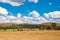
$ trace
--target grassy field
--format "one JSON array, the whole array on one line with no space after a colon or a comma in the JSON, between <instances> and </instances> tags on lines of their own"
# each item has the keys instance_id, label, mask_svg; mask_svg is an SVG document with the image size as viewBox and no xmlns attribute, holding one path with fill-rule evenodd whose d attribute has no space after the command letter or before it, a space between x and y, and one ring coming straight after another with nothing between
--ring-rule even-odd
<instances>
[{"instance_id":1,"label":"grassy field","mask_svg":"<svg viewBox=\"0 0 60 40\"><path fill-rule=\"evenodd\" d=\"M60 31L57 30L57 31L52 30L48 31L44 30L46 31L14 31L16 32L10 31L11 32L7 31L1 31L0 34L0 40L60 40Z\"/></svg>"}]
</instances>

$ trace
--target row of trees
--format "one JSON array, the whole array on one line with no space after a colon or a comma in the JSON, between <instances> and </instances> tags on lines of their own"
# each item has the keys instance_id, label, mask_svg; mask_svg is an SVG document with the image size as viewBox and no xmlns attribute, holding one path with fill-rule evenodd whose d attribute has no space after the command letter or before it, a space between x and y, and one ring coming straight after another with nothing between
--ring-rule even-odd
<instances>
[{"instance_id":1,"label":"row of trees","mask_svg":"<svg viewBox=\"0 0 60 40\"><path fill-rule=\"evenodd\" d=\"M32 29L36 29L43 30L60 30L60 26L57 26L56 23L51 23L50 25L38 24L25 24L21 25L25 27L22 28Z\"/></svg>"},{"instance_id":2,"label":"row of trees","mask_svg":"<svg viewBox=\"0 0 60 40\"><path fill-rule=\"evenodd\" d=\"M57 26L56 23L53 23L50 25L38 24L17 24L16 26L16 24L4 26L0 26L0 29L3 29L5 31L8 29L13 29L14 32L14 29L18 29L16 30L21 31L19 30L23 28L24 30L24 28L27 29L33 29L46 30L60 30L60 26Z\"/></svg>"}]
</instances>

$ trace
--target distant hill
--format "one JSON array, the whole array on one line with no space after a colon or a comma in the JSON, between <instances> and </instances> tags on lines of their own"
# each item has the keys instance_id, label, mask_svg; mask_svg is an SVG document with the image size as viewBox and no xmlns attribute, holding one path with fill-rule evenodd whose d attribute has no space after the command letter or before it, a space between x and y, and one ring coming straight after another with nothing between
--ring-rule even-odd
<instances>
[{"instance_id":1,"label":"distant hill","mask_svg":"<svg viewBox=\"0 0 60 40\"><path fill-rule=\"evenodd\" d=\"M47 22L48 23L36 24L24 24L26 23L22 24L10 23L0 23L0 29L6 29L4 30L9 29L16 29L20 30L21 28L32 29L37 29L42 30L40 29L45 30L53 30L51 29L56 30L60 30L60 24L59 23Z\"/></svg>"},{"instance_id":2,"label":"distant hill","mask_svg":"<svg viewBox=\"0 0 60 40\"><path fill-rule=\"evenodd\" d=\"M0 23L0 26L4 26L15 25L50 25L55 22L45 22L47 23L37 24L24 24L26 23L22 24L12 23ZM60 26L60 24L58 23L54 23L58 26Z\"/></svg>"},{"instance_id":3,"label":"distant hill","mask_svg":"<svg viewBox=\"0 0 60 40\"><path fill-rule=\"evenodd\" d=\"M60 26L60 23L50 22L46 22L48 23L42 23L42 25L52 25L50 24L55 23L57 25L55 26Z\"/></svg>"},{"instance_id":4,"label":"distant hill","mask_svg":"<svg viewBox=\"0 0 60 40\"><path fill-rule=\"evenodd\" d=\"M5 26L3 27L9 26L16 25L18 24L12 23L0 23L0 26Z\"/></svg>"},{"instance_id":5,"label":"distant hill","mask_svg":"<svg viewBox=\"0 0 60 40\"><path fill-rule=\"evenodd\" d=\"M50 25L54 22L45 22L47 23L42 23L42 25Z\"/></svg>"}]
</instances>

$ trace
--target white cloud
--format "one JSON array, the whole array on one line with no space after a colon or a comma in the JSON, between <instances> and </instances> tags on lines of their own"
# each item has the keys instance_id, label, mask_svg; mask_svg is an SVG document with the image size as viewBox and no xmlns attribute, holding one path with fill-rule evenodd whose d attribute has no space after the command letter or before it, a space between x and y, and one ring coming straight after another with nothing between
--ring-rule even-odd
<instances>
[{"instance_id":1,"label":"white cloud","mask_svg":"<svg viewBox=\"0 0 60 40\"><path fill-rule=\"evenodd\" d=\"M38 12L37 11L33 11L29 13L30 16L35 17L35 18L40 16Z\"/></svg>"},{"instance_id":2,"label":"white cloud","mask_svg":"<svg viewBox=\"0 0 60 40\"><path fill-rule=\"evenodd\" d=\"M21 18L22 15L19 13L17 14L17 18Z\"/></svg>"},{"instance_id":3,"label":"white cloud","mask_svg":"<svg viewBox=\"0 0 60 40\"><path fill-rule=\"evenodd\" d=\"M47 20L43 17L40 16L38 19L37 17L38 23L44 23L49 21Z\"/></svg>"},{"instance_id":4,"label":"white cloud","mask_svg":"<svg viewBox=\"0 0 60 40\"><path fill-rule=\"evenodd\" d=\"M37 3L39 1L37 0L29 0L27 1Z\"/></svg>"},{"instance_id":5,"label":"white cloud","mask_svg":"<svg viewBox=\"0 0 60 40\"><path fill-rule=\"evenodd\" d=\"M50 12L43 15L48 19L50 19L47 21L54 22L60 22L60 11L52 11L54 12Z\"/></svg>"},{"instance_id":6,"label":"white cloud","mask_svg":"<svg viewBox=\"0 0 60 40\"><path fill-rule=\"evenodd\" d=\"M21 20L17 20L15 21L14 22L14 23L21 24L24 22Z\"/></svg>"},{"instance_id":7,"label":"white cloud","mask_svg":"<svg viewBox=\"0 0 60 40\"><path fill-rule=\"evenodd\" d=\"M0 16L0 20L3 20L1 21L6 20L6 17L4 16Z\"/></svg>"},{"instance_id":8,"label":"white cloud","mask_svg":"<svg viewBox=\"0 0 60 40\"><path fill-rule=\"evenodd\" d=\"M8 22L15 23L19 23L17 24L21 23L25 23L38 24L48 22L60 22L60 11L55 11L47 13L44 13L44 16L40 16L40 14L36 11L29 12L28 16L21 16L23 15L19 13L18 12L16 16L10 15L8 15L8 11L4 8L0 7L0 23ZM5 15L6 15L6 16L5 17Z\"/></svg>"},{"instance_id":9,"label":"white cloud","mask_svg":"<svg viewBox=\"0 0 60 40\"><path fill-rule=\"evenodd\" d=\"M26 16L23 17L23 22L26 23L36 24L45 23L43 22L48 22L44 17L40 17L42 16L35 18L37 17L34 17L30 16L32 17Z\"/></svg>"},{"instance_id":10,"label":"white cloud","mask_svg":"<svg viewBox=\"0 0 60 40\"><path fill-rule=\"evenodd\" d=\"M16 18L17 17L13 16L9 15L11 16L7 16L7 19L11 20L15 20Z\"/></svg>"},{"instance_id":11,"label":"white cloud","mask_svg":"<svg viewBox=\"0 0 60 40\"><path fill-rule=\"evenodd\" d=\"M23 16L22 19L23 23L30 23L31 21L31 19L30 21L31 17L25 16Z\"/></svg>"},{"instance_id":12,"label":"white cloud","mask_svg":"<svg viewBox=\"0 0 60 40\"><path fill-rule=\"evenodd\" d=\"M4 8L0 7L0 16L3 15L3 16L8 15L8 11Z\"/></svg>"},{"instance_id":13,"label":"white cloud","mask_svg":"<svg viewBox=\"0 0 60 40\"><path fill-rule=\"evenodd\" d=\"M28 13L30 14L27 16L23 16L19 13L18 12L17 16L9 15L5 16L1 16L0 14L0 23L8 22L13 23L19 23L17 24L22 23L26 23L37 24L47 22L47 20L43 17L41 17L37 11L33 11Z\"/></svg>"},{"instance_id":14,"label":"white cloud","mask_svg":"<svg viewBox=\"0 0 60 40\"><path fill-rule=\"evenodd\" d=\"M8 3L13 6L18 6L24 4L22 3L26 1L24 0L0 0L0 2L7 3Z\"/></svg>"},{"instance_id":15,"label":"white cloud","mask_svg":"<svg viewBox=\"0 0 60 40\"><path fill-rule=\"evenodd\" d=\"M18 6L23 5L26 0L0 0L0 2L7 3L8 3L13 6ZM28 0L28 2L32 2L37 3L39 1L37 0Z\"/></svg>"},{"instance_id":16,"label":"white cloud","mask_svg":"<svg viewBox=\"0 0 60 40\"><path fill-rule=\"evenodd\" d=\"M44 17L47 18L49 18L49 15L46 13L44 13Z\"/></svg>"},{"instance_id":17,"label":"white cloud","mask_svg":"<svg viewBox=\"0 0 60 40\"><path fill-rule=\"evenodd\" d=\"M60 11L52 11L54 12L49 12L48 15L52 18L60 18Z\"/></svg>"},{"instance_id":18,"label":"white cloud","mask_svg":"<svg viewBox=\"0 0 60 40\"><path fill-rule=\"evenodd\" d=\"M19 23L17 24L22 23L24 23L22 21L15 16L9 15L11 16L0 16L1 20L0 18L0 23L7 23L5 22L14 23Z\"/></svg>"},{"instance_id":19,"label":"white cloud","mask_svg":"<svg viewBox=\"0 0 60 40\"><path fill-rule=\"evenodd\" d=\"M49 17L52 18L60 18L60 11L52 11L54 12L44 13L44 17L49 18Z\"/></svg>"}]
</instances>

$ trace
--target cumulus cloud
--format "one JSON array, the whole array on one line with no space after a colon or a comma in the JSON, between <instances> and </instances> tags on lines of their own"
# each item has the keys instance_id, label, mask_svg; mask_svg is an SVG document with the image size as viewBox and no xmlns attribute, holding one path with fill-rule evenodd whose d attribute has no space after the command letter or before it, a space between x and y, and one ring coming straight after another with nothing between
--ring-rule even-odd
<instances>
[{"instance_id":1,"label":"cumulus cloud","mask_svg":"<svg viewBox=\"0 0 60 40\"><path fill-rule=\"evenodd\" d=\"M0 11L1 9L0 14L0 23L8 22L11 23L36 23L34 24L46 22L46 19L45 18L40 16L38 12L36 11L29 12L28 16L21 16L23 15L19 13L18 12L16 16L10 15L8 15L8 11L4 8L0 7ZM5 15L6 15L6 16L5 17Z\"/></svg>"},{"instance_id":2,"label":"cumulus cloud","mask_svg":"<svg viewBox=\"0 0 60 40\"><path fill-rule=\"evenodd\" d=\"M41 17L37 11L35 11L29 12L28 16L23 16L19 13L18 12L16 16L10 15L8 15L8 10L7 13L3 14L5 13L1 13L3 12L0 13L4 15L1 15L0 16L0 23L8 22L11 23L26 23L37 24L47 22L47 20L43 17ZM7 16L2 16L5 15ZM4 9L3 7L2 9ZM6 9L5 8L5 10L6 10Z\"/></svg>"},{"instance_id":3,"label":"cumulus cloud","mask_svg":"<svg viewBox=\"0 0 60 40\"><path fill-rule=\"evenodd\" d=\"M0 16L0 20L2 21L7 19L6 18L5 16Z\"/></svg>"},{"instance_id":4,"label":"cumulus cloud","mask_svg":"<svg viewBox=\"0 0 60 40\"><path fill-rule=\"evenodd\" d=\"M47 18L49 18L49 15L46 13L44 13L44 17Z\"/></svg>"},{"instance_id":5,"label":"cumulus cloud","mask_svg":"<svg viewBox=\"0 0 60 40\"><path fill-rule=\"evenodd\" d=\"M26 1L24 0L0 0L0 2L7 3L8 3L13 6L18 6L24 4L22 3Z\"/></svg>"},{"instance_id":6,"label":"cumulus cloud","mask_svg":"<svg viewBox=\"0 0 60 40\"><path fill-rule=\"evenodd\" d=\"M43 17L41 17L39 13L36 11L31 11L30 13L29 11L29 16L25 16L23 17L23 21L26 23L31 23L34 24L32 23L38 24L43 23L48 21Z\"/></svg>"},{"instance_id":7,"label":"cumulus cloud","mask_svg":"<svg viewBox=\"0 0 60 40\"><path fill-rule=\"evenodd\" d=\"M0 0L0 2L7 3L13 6L18 6L23 5L26 0ZM37 3L39 1L37 0L28 0L28 2L32 2Z\"/></svg>"},{"instance_id":8,"label":"cumulus cloud","mask_svg":"<svg viewBox=\"0 0 60 40\"><path fill-rule=\"evenodd\" d=\"M8 11L4 8L0 7L0 15L5 15L3 16L8 15Z\"/></svg>"},{"instance_id":9,"label":"cumulus cloud","mask_svg":"<svg viewBox=\"0 0 60 40\"><path fill-rule=\"evenodd\" d=\"M22 23L26 23L37 24L48 22L60 22L60 11L55 11L47 13L44 13L44 16L40 16L40 15L41 14L36 11L35 10L28 13L28 16L21 16L23 15L19 13L18 12L16 16L10 15L8 15L8 11L4 8L0 7L0 23L8 22L11 23L18 23L18 24Z\"/></svg>"},{"instance_id":10,"label":"cumulus cloud","mask_svg":"<svg viewBox=\"0 0 60 40\"><path fill-rule=\"evenodd\" d=\"M27 1L37 3L39 1L37 0L29 0Z\"/></svg>"},{"instance_id":11,"label":"cumulus cloud","mask_svg":"<svg viewBox=\"0 0 60 40\"><path fill-rule=\"evenodd\" d=\"M49 17L52 18L60 18L60 11L52 11L54 12L44 13L44 17L49 18Z\"/></svg>"},{"instance_id":12,"label":"cumulus cloud","mask_svg":"<svg viewBox=\"0 0 60 40\"><path fill-rule=\"evenodd\" d=\"M38 12L37 11L33 11L29 13L30 16L35 17L35 18L40 16Z\"/></svg>"},{"instance_id":13,"label":"cumulus cloud","mask_svg":"<svg viewBox=\"0 0 60 40\"><path fill-rule=\"evenodd\" d=\"M54 12L45 13L44 16L48 19L50 19L47 21L56 22L60 22L60 11L52 11Z\"/></svg>"},{"instance_id":14,"label":"cumulus cloud","mask_svg":"<svg viewBox=\"0 0 60 40\"><path fill-rule=\"evenodd\" d=\"M11 20L15 20L17 18L15 16L9 15L11 16L7 16L7 19Z\"/></svg>"},{"instance_id":15,"label":"cumulus cloud","mask_svg":"<svg viewBox=\"0 0 60 40\"><path fill-rule=\"evenodd\" d=\"M60 11L52 11L54 12L49 12L48 15L52 18L60 18Z\"/></svg>"},{"instance_id":16,"label":"cumulus cloud","mask_svg":"<svg viewBox=\"0 0 60 40\"><path fill-rule=\"evenodd\" d=\"M21 18L22 15L19 13L17 14L17 18Z\"/></svg>"}]
</instances>

